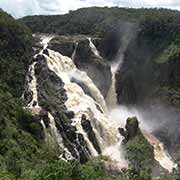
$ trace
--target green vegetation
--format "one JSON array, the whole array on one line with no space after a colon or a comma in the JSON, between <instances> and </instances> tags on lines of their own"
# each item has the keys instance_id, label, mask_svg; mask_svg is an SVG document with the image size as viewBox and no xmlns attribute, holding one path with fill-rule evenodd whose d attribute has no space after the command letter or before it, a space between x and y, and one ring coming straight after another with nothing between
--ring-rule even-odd
<instances>
[{"instance_id":1,"label":"green vegetation","mask_svg":"<svg viewBox=\"0 0 180 180\"><path fill-rule=\"evenodd\" d=\"M31 34L29 29L23 25L19 23L10 16L4 12L0 12L0 83L7 87L10 92L14 95L17 96L21 96L25 80L25 77L27 69L32 57L31 54L32 49Z\"/></svg>"},{"instance_id":2,"label":"green vegetation","mask_svg":"<svg viewBox=\"0 0 180 180\"><path fill-rule=\"evenodd\" d=\"M102 8L98 7L92 7L90 8L83 8L75 11L71 11L67 14L63 15L45 16L30 16L20 19L20 21L26 24L33 32L50 33L65 34L63 35L71 34L69 35L76 34L90 34L94 35L96 34L102 35L104 33L117 27L121 28L121 22L124 21L137 22L135 23L144 22L142 23L147 35L151 35L163 38L169 31L173 31L172 36L174 36L178 31L177 26L177 22L179 22L180 14L178 11L174 11L165 9L143 9L145 8L140 9L122 8L114 7L110 8L106 7ZM161 35L160 30L165 30ZM164 24L167 23L168 27Z\"/></svg>"},{"instance_id":3,"label":"green vegetation","mask_svg":"<svg viewBox=\"0 0 180 180\"><path fill-rule=\"evenodd\" d=\"M156 59L156 62L160 64L165 63L176 58L179 54L180 56L180 50L179 46L175 44L171 44L171 45L166 48L168 49L166 49L160 54L159 58Z\"/></svg>"},{"instance_id":4,"label":"green vegetation","mask_svg":"<svg viewBox=\"0 0 180 180\"><path fill-rule=\"evenodd\" d=\"M111 179L107 174L104 168L103 163L102 164L100 160L92 160L87 163L83 165L80 165L79 162L74 161L70 162L66 162L61 160L54 160L50 161L47 161L47 163L41 163L36 164L33 168L25 173L24 177L23 177L18 180L61 180L59 179L66 180L111 180ZM5 180L10 180L19 179L9 172L5 171L0 171L0 179Z\"/></svg>"},{"instance_id":5,"label":"green vegetation","mask_svg":"<svg viewBox=\"0 0 180 180\"><path fill-rule=\"evenodd\" d=\"M42 168L41 169L37 174L35 177L35 179L42 180L57 180L55 179L71 180L109 180L109 179L102 164L100 160L95 160L92 160L85 164L84 165L80 165L78 162L74 161L72 162L56 161L51 162Z\"/></svg>"},{"instance_id":6,"label":"green vegetation","mask_svg":"<svg viewBox=\"0 0 180 180\"><path fill-rule=\"evenodd\" d=\"M151 175L150 177L152 166L153 168L154 161L153 148L147 141L139 130L138 134L131 140L125 145L126 149L126 157L130 163L131 169L131 173L136 180L136 178L143 179L147 179L147 180L151 179ZM144 178L145 177L147 178Z\"/></svg>"},{"instance_id":7,"label":"green vegetation","mask_svg":"<svg viewBox=\"0 0 180 180\"><path fill-rule=\"evenodd\" d=\"M133 140L131 140L126 144L127 158L131 163L132 167L138 171L145 169L151 169L151 168L153 164L153 148L147 141L142 134L138 134Z\"/></svg>"},{"instance_id":8,"label":"green vegetation","mask_svg":"<svg viewBox=\"0 0 180 180\"><path fill-rule=\"evenodd\" d=\"M11 180L18 179L22 177L28 177L31 170L35 168L40 164L46 163L50 160L57 159L56 151L51 148L47 147L40 135L42 132L42 128L30 113L23 109L23 105L19 98L22 94L25 81L25 75L26 75L28 66L31 60L31 34L28 28L14 20L12 17L3 12L0 12L0 82L0 151L0 179Z\"/></svg>"},{"instance_id":9,"label":"green vegetation","mask_svg":"<svg viewBox=\"0 0 180 180\"><path fill-rule=\"evenodd\" d=\"M25 176L29 169L34 169L36 165L41 163L45 163L49 160L57 158L55 152L57 151L53 151L48 148L43 141L34 138L36 134L34 135L25 130L27 127L24 130L24 123L21 122L33 121L32 115L22 109L22 105L17 98L15 98L9 93L5 91L0 88L0 103L1 101L0 107L1 111L0 112L0 174L2 177L5 173L8 176L12 176L17 179L20 177ZM32 131L32 126L31 129Z\"/></svg>"}]
</instances>

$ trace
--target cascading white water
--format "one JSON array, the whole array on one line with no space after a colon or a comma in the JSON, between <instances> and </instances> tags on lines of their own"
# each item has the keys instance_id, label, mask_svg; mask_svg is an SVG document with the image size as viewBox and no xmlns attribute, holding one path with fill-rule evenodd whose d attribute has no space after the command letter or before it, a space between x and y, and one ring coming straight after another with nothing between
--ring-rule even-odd
<instances>
[{"instance_id":1,"label":"cascading white water","mask_svg":"<svg viewBox=\"0 0 180 180\"><path fill-rule=\"evenodd\" d=\"M33 62L29 67L27 78L29 92L30 90L32 93L32 99L30 103L28 105L29 108L40 108L39 106L38 99L37 84L37 80L35 74L35 66L37 63L38 62ZM41 40L40 44L44 45L43 46L42 50L37 54L34 57L35 59L38 54L42 54L43 50L47 48L49 41L54 37L52 36L45 36L45 35L40 37ZM35 36L34 34L33 36Z\"/></svg>"},{"instance_id":2,"label":"cascading white water","mask_svg":"<svg viewBox=\"0 0 180 180\"><path fill-rule=\"evenodd\" d=\"M38 102L37 90L36 85L37 87L37 82L35 74L35 66L37 62L33 62L32 65L29 66L29 73L28 73L29 75L27 76L28 88L32 93L32 99L30 103L28 105L29 108L38 107L39 107Z\"/></svg>"},{"instance_id":3,"label":"cascading white water","mask_svg":"<svg viewBox=\"0 0 180 180\"><path fill-rule=\"evenodd\" d=\"M125 125L125 120L129 117L136 116L138 119L140 123L140 127L142 132L144 136L153 147L154 149L154 157L155 159L161 166L162 167L170 172L172 172L173 168L177 168L177 164L173 161L171 157L167 151L164 147L163 143L160 142L151 132L154 128L152 125L145 121L141 111L135 108L132 108L130 109L124 106L116 106L116 108L112 109L112 111L110 113L110 117L114 117L112 118L111 118L118 127L124 127Z\"/></svg>"},{"instance_id":4,"label":"cascading white water","mask_svg":"<svg viewBox=\"0 0 180 180\"><path fill-rule=\"evenodd\" d=\"M114 144L103 149L103 155L108 156L113 160L116 165L115 166L120 168L126 168L128 167L128 163L125 159L123 150L121 146L121 141L122 143L123 137L118 133L116 134L117 138L117 142ZM106 99L106 101L108 106L108 110L109 112L110 111L117 106L117 100L115 86L115 74L117 70L121 63L121 61L116 62L118 63L114 63L111 65L112 79L112 83ZM90 45L91 50L94 54L96 56L99 58L103 58L100 55L100 54L96 47L93 43L91 39L92 38L88 38L89 42L89 47ZM110 122L111 120L112 125L117 132L117 128L120 127L117 121L113 120L113 116L110 116L108 112L108 118ZM119 59L123 59L123 56L122 58Z\"/></svg>"},{"instance_id":5,"label":"cascading white water","mask_svg":"<svg viewBox=\"0 0 180 180\"><path fill-rule=\"evenodd\" d=\"M65 85L64 86L68 99L65 104L68 110L74 112L75 116L72 120L72 125L77 127L78 132L82 134L87 144L92 156L97 156L98 154L92 143L88 138L87 134L83 129L81 124L81 120L83 113L91 122L91 124L99 145L104 155L110 156L110 158L116 160L122 168L122 162L121 164L122 157L119 150L119 145L118 145L120 137L118 137L119 133L118 134L117 127L112 124L111 126L111 122L108 118L106 113L107 109L105 101L102 95L91 79L90 79L85 72L78 70L71 59L51 50L47 50L49 55L43 54L46 58L49 69L53 71L61 78ZM82 88L78 84L70 82L72 77L80 81L85 84L88 88L93 98L85 94ZM99 56L97 53L98 51L90 40L91 47L95 54ZM57 131L52 122L52 128L57 136ZM115 151L111 152L112 146ZM115 156L118 151L119 156ZM74 51L74 56L77 51ZM97 103L100 110L97 108ZM127 167L127 162L126 165Z\"/></svg>"},{"instance_id":6,"label":"cascading white water","mask_svg":"<svg viewBox=\"0 0 180 180\"><path fill-rule=\"evenodd\" d=\"M70 76L77 80L86 85L86 86L90 92L90 93L95 100L98 105L101 109L103 111L106 113L107 113L107 108L106 103L103 96L99 90L90 78L88 77L86 72L81 71L77 69L70 75Z\"/></svg>"},{"instance_id":7,"label":"cascading white water","mask_svg":"<svg viewBox=\"0 0 180 180\"><path fill-rule=\"evenodd\" d=\"M63 77L63 82L65 82L70 83L71 79L71 78L75 78L75 79L80 81L85 84L88 88L90 92L95 99L98 104L100 104L100 105L105 112L107 112L106 102L105 102L104 98L96 86L93 82L88 76L86 72L78 70L75 65L71 58L64 56L57 52L51 50L47 50L49 51L49 57L45 55L49 60L49 68L52 70L61 77ZM78 86L75 82L74 84L75 84Z\"/></svg>"},{"instance_id":8,"label":"cascading white water","mask_svg":"<svg viewBox=\"0 0 180 180\"><path fill-rule=\"evenodd\" d=\"M71 58L73 61L74 63L74 59L75 57L78 44L78 41L77 43L76 41L74 50L71 57Z\"/></svg>"},{"instance_id":9,"label":"cascading white water","mask_svg":"<svg viewBox=\"0 0 180 180\"><path fill-rule=\"evenodd\" d=\"M93 43L91 38L90 37L88 38L89 42L89 46L91 49L91 50L94 54L96 56L100 58L102 58L100 55L100 54L96 47Z\"/></svg>"},{"instance_id":10,"label":"cascading white water","mask_svg":"<svg viewBox=\"0 0 180 180\"><path fill-rule=\"evenodd\" d=\"M72 120L72 125L76 126L77 130L83 135L90 150L95 157L97 153L91 142L89 140L81 125L81 118L83 114L86 115L87 119L91 120L92 125L100 146L103 149L108 146L115 143L117 140L116 136L117 130L110 126L110 123L105 113L103 113L97 109L95 100L89 96L85 94L82 88L77 84L71 82L71 77L75 74L80 76L82 81L83 82L88 85L89 90L91 91L92 95L97 96L97 101L100 99L104 101L98 103L106 108L104 100L100 92L90 79L85 72L79 71L75 66L71 58L69 58L51 50L48 50L49 56L45 55L49 69L53 71L61 78L65 85L64 86L68 99L65 104L69 111L73 111L75 113L75 117Z\"/></svg>"},{"instance_id":11,"label":"cascading white water","mask_svg":"<svg viewBox=\"0 0 180 180\"><path fill-rule=\"evenodd\" d=\"M128 117L131 117L135 115L137 116L139 121L140 121L140 125L141 129L145 129L149 131L149 135L153 136L155 138L151 133L150 135L151 130L151 126L144 121L142 117L140 112L136 109L135 108L130 110L126 107L120 106L117 103L116 87L115 86L116 81L115 79L116 71L121 68L121 66L123 62L124 57L124 53L127 48L130 41L134 35L135 34L128 32L131 31L131 27L130 29L127 29L127 34L126 32L122 39L123 44L121 48L119 49L117 57L115 62L111 64L112 79L112 83L110 89L106 98L107 106L108 104L109 114L109 118L112 119L113 123L117 125L117 127L125 127L125 122ZM164 148L163 143L161 143L158 139L158 143L154 144L151 143L150 136L145 136L148 134L143 134L154 148L154 156L161 166L166 169L170 172L172 172L173 168L177 168L177 164L174 163L172 159L168 153Z\"/></svg>"},{"instance_id":12,"label":"cascading white water","mask_svg":"<svg viewBox=\"0 0 180 180\"><path fill-rule=\"evenodd\" d=\"M119 65L119 63L115 63L111 65L112 79L112 83L106 98L106 103L107 101L108 108L110 111L116 107L117 105L117 98L115 84L116 80L115 79L115 75Z\"/></svg>"},{"instance_id":13,"label":"cascading white water","mask_svg":"<svg viewBox=\"0 0 180 180\"><path fill-rule=\"evenodd\" d=\"M28 84L28 88L32 93L32 99L31 101L28 105L29 108L39 108L38 98L37 85L37 80L35 74L35 66L37 63L38 62L33 62L29 67L27 79ZM43 46L42 50L38 53L41 54L42 54L43 50L47 48L49 41L54 37L52 36L41 36L41 40L40 44L44 45ZM38 54L37 54L33 57L35 58Z\"/></svg>"},{"instance_id":14,"label":"cascading white water","mask_svg":"<svg viewBox=\"0 0 180 180\"><path fill-rule=\"evenodd\" d=\"M48 43L51 41L54 36L52 35L46 36L48 35L44 35L40 37L41 41L40 44L43 45L43 50L47 48L48 47Z\"/></svg>"}]
</instances>

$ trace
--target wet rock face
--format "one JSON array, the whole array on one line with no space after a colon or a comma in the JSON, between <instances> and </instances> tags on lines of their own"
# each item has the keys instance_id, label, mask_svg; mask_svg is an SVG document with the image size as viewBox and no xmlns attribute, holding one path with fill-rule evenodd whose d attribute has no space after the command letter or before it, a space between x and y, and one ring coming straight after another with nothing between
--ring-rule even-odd
<instances>
[{"instance_id":1,"label":"wet rock face","mask_svg":"<svg viewBox=\"0 0 180 180\"><path fill-rule=\"evenodd\" d=\"M24 95L24 99L26 100L27 104L31 102L33 98L33 94L32 91L31 91L27 88L25 88Z\"/></svg>"},{"instance_id":2,"label":"wet rock face","mask_svg":"<svg viewBox=\"0 0 180 180\"><path fill-rule=\"evenodd\" d=\"M38 101L40 107L44 110L46 111L44 112L41 111L42 118L46 128L48 128L50 122L47 116L46 112L50 112L54 118L56 127L57 127L58 132L62 138L63 140L63 145L67 148L74 158L78 159L79 161L83 163L87 161L90 157L90 155L91 155L86 143L82 134L78 133L76 127L72 126L71 124L71 120L74 116L74 112L70 111L68 111L65 105L67 98L66 92L64 88L64 84L60 78L53 72L49 69L45 58L44 55L38 55L37 58L38 60L36 65L35 66L35 73L37 81Z\"/></svg>"},{"instance_id":3,"label":"wet rock face","mask_svg":"<svg viewBox=\"0 0 180 180\"><path fill-rule=\"evenodd\" d=\"M40 41L40 36L38 35L34 35L33 38L33 56L37 54L39 51L40 53L40 51L43 47L42 43L41 45L40 43L41 39Z\"/></svg>"},{"instance_id":4,"label":"wet rock face","mask_svg":"<svg viewBox=\"0 0 180 180\"><path fill-rule=\"evenodd\" d=\"M75 46L75 41L76 39L72 36L73 37L69 36L70 37L66 36L56 36L56 37L52 39L48 45L48 48L53 50L59 52L65 56L71 57L73 53Z\"/></svg>"},{"instance_id":5,"label":"wet rock face","mask_svg":"<svg viewBox=\"0 0 180 180\"><path fill-rule=\"evenodd\" d=\"M71 78L71 82L73 82L79 85L83 90L86 94L93 98L93 96L90 91L86 84L82 82L81 81L76 79L73 77Z\"/></svg>"},{"instance_id":6,"label":"wet rock face","mask_svg":"<svg viewBox=\"0 0 180 180\"><path fill-rule=\"evenodd\" d=\"M110 67L107 62L102 58L95 55L92 51L89 45L89 41L87 39L80 42L79 43L76 50L76 54L74 60L75 63L78 68L82 70L87 72L88 76L90 77L101 92L102 93L105 98L107 94L111 84L111 79L112 75L111 72Z\"/></svg>"},{"instance_id":7,"label":"wet rock face","mask_svg":"<svg viewBox=\"0 0 180 180\"><path fill-rule=\"evenodd\" d=\"M128 141L132 139L138 134L139 130L139 123L136 117L131 117L133 118L128 118L126 122L125 130L122 128L120 128L118 129L120 134L125 138L123 143L127 143Z\"/></svg>"},{"instance_id":8,"label":"wet rock face","mask_svg":"<svg viewBox=\"0 0 180 180\"><path fill-rule=\"evenodd\" d=\"M93 81L100 90L104 97L106 97L106 96L111 84L111 74L110 67L105 59L95 56L91 49L89 45L89 41L86 36L80 35L78 36L57 36L51 40L48 46L48 48L56 51L59 52L65 56L72 57L75 49L76 47L76 53L75 53L73 58L76 65L79 69L85 71L88 75ZM99 44L102 44L101 39L97 38L92 38L92 42L93 42L99 46Z\"/></svg>"},{"instance_id":9,"label":"wet rock face","mask_svg":"<svg viewBox=\"0 0 180 180\"><path fill-rule=\"evenodd\" d=\"M153 92L153 87L152 89L154 79L152 76L154 75L153 71L155 68L151 61L152 53L153 55L154 50L150 50L150 49L145 43L140 41L138 37L134 37L130 42L125 52L124 53L124 58L123 63L120 69L117 71L116 76L116 87L117 97L118 103L129 105L133 105L138 103L144 101L145 99L152 90Z\"/></svg>"},{"instance_id":10,"label":"wet rock face","mask_svg":"<svg viewBox=\"0 0 180 180\"><path fill-rule=\"evenodd\" d=\"M94 147L99 154L101 154L101 150L96 137L91 124L90 120L87 119L85 115L82 115L81 122L81 124L84 130L87 134L89 139L92 143Z\"/></svg>"},{"instance_id":11,"label":"wet rock face","mask_svg":"<svg viewBox=\"0 0 180 180\"><path fill-rule=\"evenodd\" d=\"M21 122L23 129L31 133L36 139L40 140L44 140L45 138L45 133L42 126L41 122L42 118L48 117L43 114L42 114L40 109L36 108L28 109L27 107L27 110L31 112L33 116L32 118L27 118L24 122L24 120Z\"/></svg>"},{"instance_id":12,"label":"wet rock face","mask_svg":"<svg viewBox=\"0 0 180 180\"><path fill-rule=\"evenodd\" d=\"M117 99L120 104L124 104L133 105L137 103L137 95L135 83L133 77L131 73L127 74L125 75L127 76L124 76L124 72L127 70L121 70L116 73L116 80L117 78L116 85Z\"/></svg>"}]
</instances>

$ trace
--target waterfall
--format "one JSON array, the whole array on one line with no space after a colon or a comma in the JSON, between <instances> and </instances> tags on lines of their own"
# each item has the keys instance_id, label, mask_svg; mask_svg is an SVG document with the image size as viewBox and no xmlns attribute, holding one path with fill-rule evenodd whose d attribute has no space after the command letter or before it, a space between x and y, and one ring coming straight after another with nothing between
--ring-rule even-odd
<instances>
[{"instance_id":1,"label":"waterfall","mask_svg":"<svg viewBox=\"0 0 180 180\"><path fill-rule=\"evenodd\" d=\"M97 49L95 45L93 43L91 38L89 36L88 41L89 39L89 45L91 49L91 50L94 54L96 56L99 58L103 58L100 56L100 54Z\"/></svg>"},{"instance_id":2,"label":"waterfall","mask_svg":"<svg viewBox=\"0 0 180 180\"><path fill-rule=\"evenodd\" d=\"M111 65L112 79L112 83L106 98L107 106L108 104L108 109L110 110L114 109L117 105L117 98L116 91L115 82L116 84L115 75L119 65L119 63L114 63Z\"/></svg>"},{"instance_id":3,"label":"waterfall","mask_svg":"<svg viewBox=\"0 0 180 180\"><path fill-rule=\"evenodd\" d=\"M37 90L36 85L37 87L37 82L35 74L35 66L37 62L33 62L32 65L29 66L28 74L27 79L29 92L30 90L32 93L32 99L28 105L28 107L32 108L33 107L39 107L38 102Z\"/></svg>"},{"instance_id":4,"label":"waterfall","mask_svg":"<svg viewBox=\"0 0 180 180\"><path fill-rule=\"evenodd\" d=\"M28 72L28 76L27 74L26 80L28 83L28 89L32 94L32 99L31 101L28 105L29 108L33 108L34 107L39 108L38 100L37 85L37 80L35 74L35 66L37 63L38 62L33 62L29 67ZM47 48L49 41L54 37L52 36L41 36L40 38L41 40L40 45L41 43L43 45L43 49L41 50L39 54L42 54L43 50ZM38 54L37 54L34 57L35 59ZM23 97L24 99L24 94ZM35 36L34 34L33 36Z\"/></svg>"},{"instance_id":5,"label":"waterfall","mask_svg":"<svg viewBox=\"0 0 180 180\"><path fill-rule=\"evenodd\" d=\"M52 35L46 36L48 35L43 35L40 37L41 41L40 44L43 45L43 50L47 48L48 47L48 43L51 41L54 36Z\"/></svg>"},{"instance_id":6,"label":"waterfall","mask_svg":"<svg viewBox=\"0 0 180 180\"><path fill-rule=\"evenodd\" d=\"M74 51L73 51L71 59L73 60L74 63L74 59L75 57L78 44L78 42L76 42L75 45Z\"/></svg>"},{"instance_id":7,"label":"waterfall","mask_svg":"<svg viewBox=\"0 0 180 180\"><path fill-rule=\"evenodd\" d=\"M64 56L59 53L49 49L47 49L48 43L54 36L42 36L41 39L41 44L43 45L43 49L41 50L40 54L44 56L47 62L48 68L56 74L64 83L64 88L66 92L67 98L65 105L68 111L74 111L74 116L72 119L71 125L76 127L77 131L76 133L82 135L86 143L91 156L98 156L99 154L93 143L89 138L87 133L82 126L82 116L85 115L90 122L97 141L103 155L109 156L112 161L120 168L127 167L128 163L125 159L123 150L121 144L123 138L120 135L117 129L119 127L124 127L124 121L130 116L132 116L132 113L127 112L122 108L117 105L116 91L115 86L115 74L118 68L122 65L123 55L118 56L120 57L118 63L117 61L111 65L112 77L112 83L111 87L109 91L105 102L104 98L99 90L93 82L89 77L86 72L77 69L73 61L76 51L78 44L76 44L74 51L71 58ZM158 141L158 143L154 144L149 140L152 139L145 135L145 136L149 142L153 145L155 158L161 165L163 167L171 172L172 168L176 166L167 153L164 149L163 144ZM35 74L35 66L37 62L33 62L29 67L29 71L27 79L28 83L28 88L32 93L32 100L28 103L28 107L32 109L35 108L39 108L37 89L37 82ZM58 144L64 151L60 156L60 158L66 160L74 158L67 148L63 144L63 140L60 133L57 129L56 124L54 118L50 112L48 112L48 116L50 121L50 135L55 138ZM99 53L92 41L91 38L88 38L90 47L95 56L102 58ZM72 82L72 78L84 84L88 89L91 95L86 94L82 88L78 83ZM43 51L45 48L48 53L44 54ZM46 128L43 121L41 119L44 129ZM117 113L118 117L115 117ZM107 101L108 109L106 103ZM118 110L121 109L121 112ZM134 117L134 111L133 114Z\"/></svg>"},{"instance_id":8,"label":"waterfall","mask_svg":"<svg viewBox=\"0 0 180 180\"><path fill-rule=\"evenodd\" d=\"M106 103L102 95L99 90L88 76L86 72L81 71L77 69L72 59L65 56L57 52L48 49L48 55L42 53L46 59L48 67L51 71L55 72L58 77L64 82L64 88L66 92L67 96L67 101L64 103L69 111L73 111L75 115L72 121L71 125L76 127L78 133L82 134L90 151L92 156L97 156L98 153L92 142L89 139L86 132L84 130L81 123L82 115L86 115L87 119L91 122L92 128L97 140L100 147L103 155L107 155L112 159L119 163L118 166L122 165L122 157L121 153L120 148L121 137L119 137L119 133L116 125L111 122L108 116L107 111ZM70 81L73 78L85 84L90 92L91 96L87 95L79 85ZM93 51L95 55L100 56L97 50L89 38L91 50ZM57 132L54 125L53 120L53 116L49 115L52 121L52 128L56 137L58 138ZM76 45L72 58L76 52ZM111 149L115 150L111 152ZM127 161L126 166L127 168Z\"/></svg>"},{"instance_id":9,"label":"waterfall","mask_svg":"<svg viewBox=\"0 0 180 180\"><path fill-rule=\"evenodd\" d=\"M49 54L49 56L45 55L48 60L47 63L48 61L49 68L53 71L60 77L62 77L63 82L66 83L70 83L72 77L73 78L85 84L88 88L91 94L99 105L100 105L105 112L107 112L107 110L106 103L103 96L99 90L93 82L89 77L86 72L78 70L75 65L71 58L64 56L57 52L50 50L48 50ZM77 83L76 85L78 86Z\"/></svg>"},{"instance_id":10,"label":"waterfall","mask_svg":"<svg viewBox=\"0 0 180 180\"><path fill-rule=\"evenodd\" d=\"M125 127L125 120L129 117L136 116L140 123L140 128L144 136L153 147L154 154L154 158L161 166L162 167L170 172L172 172L173 168L176 168L177 166L177 165L173 160L165 148L162 142L161 142L150 132L155 128L153 127L152 126L150 122L150 124L144 120L144 117L142 111L136 108L131 108L131 109L124 106L116 106L115 108L111 110L110 115L109 115L114 122L116 125L117 123L117 127ZM151 118L150 120L152 120Z\"/></svg>"},{"instance_id":11,"label":"waterfall","mask_svg":"<svg viewBox=\"0 0 180 180\"><path fill-rule=\"evenodd\" d=\"M121 66L123 62L124 55L125 49L126 49L130 39L126 42L128 42L124 47L119 50L118 60L111 64L112 79L112 83L110 89L106 98L107 105L110 112L109 111L109 116L114 122L118 127L125 127L124 123L127 118L136 115L140 121L141 125L141 129L145 129L150 130L149 126L143 119L140 112L136 109L130 110L126 107L120 106L117 103L116 88L115 86L116 80L115 78L116 72ZM173 161L169 154L165 149L163 143L162 143L154 136L150 133L148 133L143 130L143 132L142 130L144 136L153 147L154 149L154 157L155 159L162 167L170 172L172 172L173 168L177 168L177 164L173 162ZM109 152L117 151L117 152L112 154L118 154L118 152L123 151L120 146L121 141L120 139L119 146L117 145L108 148L110 149L106 149L106 152L111 151ZM122 162L125 166L126 162L124 164L123 157ZM116 159L116 155L115 158L111 154L112 158ZM119 148L119 151L116 150ZM123 153L119 154L122 155L122 154Z\"/></svg>"},{"instance_id":12,"label":"waterfall","mask_svg":"<svg viewBox=\"0 0 180 180\"><path fill-rule=\"evenodd\" d=\"M99 110L96 105L97 103L95 100L86 94L85 94L83 90L78 84L71 82L71 77L74 76L77 78L77 76L80 76L82 81L87 85L89 89L93 96L95 96L97 101L99 101L99 107L106 108L105 102L100 92L94 84L87 75L86 73L81 71L76 68L72 60L68 57L61 55L61 54L51 50L48 50L49 56L44 54L45 58L46 58L49 69L53 71L61 78L65 85L64 86L68 99L65 104L69 111L73 111L75 113L75 117L72 120L72 125L76 127L80 133L84 135L85 133L81 125L81 118L83 114L86 115L87 119L91 120L92 125L97 135L98 133L100 134L96 138L98 139L100 146L101 144L102 149L107 146L116 142L116 136L117 130L112 128L108 119L107 115ZM92 149L92 143L88 140L86 136L84 136L87 141L86 141L91 152L94 152L94 149Z\"/></svg>"}]
</instances>

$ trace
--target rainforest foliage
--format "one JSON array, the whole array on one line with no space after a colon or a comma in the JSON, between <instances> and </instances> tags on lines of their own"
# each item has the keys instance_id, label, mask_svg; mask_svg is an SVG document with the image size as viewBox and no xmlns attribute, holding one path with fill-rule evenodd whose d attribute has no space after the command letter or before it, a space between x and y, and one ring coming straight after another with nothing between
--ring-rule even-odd
<instances>
[{"instance_id":1,"label":"rainforest foliage","mask_svg":"<svg viewBox=\"0 0 180 180\"><path fill-rule=\"evenodd\" d=\"M31 31L25 26L19 23L10 16L4 12L0 12L0 83L7 87L10 92L14 95L17 96L21 96L21 95L23 88L27 69L32 57L31 54L32 50Z\"/></svg>"},{"instance_id":2,"label":"rainforest foliage","mask_svg":"<svg viewBox=\"0 0 180 180\"><path fill-rule=\"evenodd\" d=\"M158 37L162 39L167 37L169 38L177 36L179 34L180 12L178 11L173 11L165 9L136 9L120 8L116 7L110 8L107 7L103 8L93 7L91 8L83 8L75 11L71 11L67 14L63 15L45 16L30 16L20 19L20 21L26 24L33 32L50 33L54 33L67 35L78 34L83 34L102 35L107 32L118 27L121 28L121 22L128 21L136 23L145 31L142 31L152 39L156 39Z\"/></svg>"}]
</instances>

